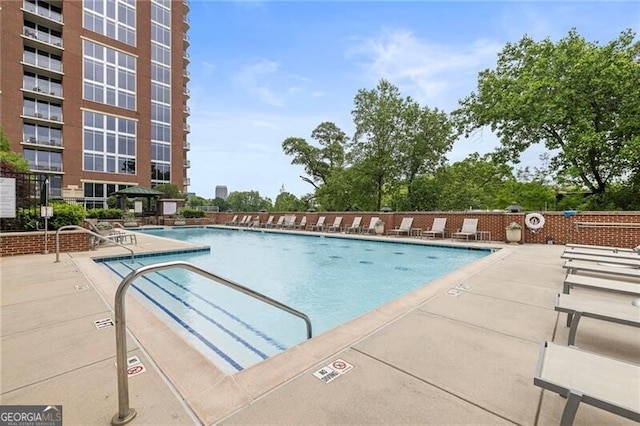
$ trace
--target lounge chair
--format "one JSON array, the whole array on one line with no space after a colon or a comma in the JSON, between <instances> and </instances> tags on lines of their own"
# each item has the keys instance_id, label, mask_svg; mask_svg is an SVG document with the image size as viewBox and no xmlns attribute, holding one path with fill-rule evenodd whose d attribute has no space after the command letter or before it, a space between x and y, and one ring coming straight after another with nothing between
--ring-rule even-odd
<instances>
[{"instance_id":1,"label":"lounge chair","mask_svg":"<svg viewBox=\"0 0 640 426\"><path fill-rule=\"evenodd\" d=\"M435 218L432 226L430 230L423 231L423 235L434 238L438 235L441 235L444 239L446 232L446 226L447 218Z\"/></svg>"},{"instance_id":2,"label":"lounge chair","mask_svg":"<svg viewBox=\"0 0 640 426\"><path fill-rule=\"evenodd\" d=\"M627 248L607 246L601 246L591 245L577 244L569 243L564 246L568 249L581 249L598 250L603 251L622 252L626 252L630 253L634 252L638 252L637 248Z\"/></svg>"},{"instance_id":3,"label":"lounge chair","mask_svg":"<svg viewBox=\"0 0 640 426\"><path fill-rule=\"evenodd\" d=\"M252 221L253 217L252 215L250 215L246 216L240 224L239 222L239 226L243 226L248 227Z\"/></svg>"},{"instance_id":4,"label":"lounge chair","mask_svg":"<svg viewBox=\"0 0 640 426\"><path fill-rule=\"evenodd\" d=\"M406 234L407 236L411 235L412 229L413 218L403 218L401 223L400 226L393 229L388 230L387 235L393 234L394 235L398 236L402 234Z\"/></svg>"},{"instance_id":5,"label":"lounge chair","mask_svg":"<svg viewBox=\"0 0 640 426\"><path fill-rule=\"evenodd\" d=\"M369 226L367 228L363 228L362 231L364 233L375 233L375 224L379 221L379 217L372 217L370 220Z\"/></svg>"},{"instance_id":6,"label":"lounge chair","mask_svg":"<svg viewBox=\"0 0 640 426\"><path fill-rule=\"evenodd\" d=\"M278 228L282 226L284 222L285 218L285 216L281 216L277 219L279 220L275 223L272 223L268 226L265 227L269 228Z\"/></svg>"},{"instance_id":7,"label":"lounge chair","mask_svg":"<svg viewBox=\"0 0 640 426\"><path fill-rule=\"evenodd\" d=\"M242 219L239 221L234 223L233 225L236 226L243 226L245 222L247 219L247 215L244 215Z\"/></svg>"},{"instance_id":8,"label":"lounge chair","mask_svg":"<svg viewBox=\"0 0 640 426\"><path fill-rule=\"evenodd\" d=\"M573 261L580 261L604 263L605 264L627 266L634 268L640 268L640 256L634 255L632 253L631 258L621 253L617 256L601 256L586 254L562 253L561 258Z\"/></svg>"},{"instance_id":9,"label":"lounge chair","mask_svg":"<svg viewBox=\"0 0 640 426\"><path fill-rule=\"evenodd\" d=\"M463 225L461 230L452 234L452 239L460 239L465 238L467 242L471 236L477 241L478 234L477 227L478 221L477 217L476 219L464 218Z\"/></svg>"},{"instance_id":10,"label":"lounge chair","mask_svg":"<svg viewBox=\"0 0 640 426\"><path fill-rule=\"evenodd\" d=\"M361 224L362 217L354 217L353 221L351 225L343 228L344 233L348 233L355 232L360 233L362 229Z\"/></svg>"},{"instance_id":11,"label":"lounge chair","mask_svg":"<svg viewBox=\"0 0 640 426\"><path fill-rule=\"evenodd\" d=\"M584 262L576 260L567 260L563 266L570 274L575 274L579 272L591 272L612 275L622 276L632 278L640 278L640 269L621 266L610 266L598 263L599 262Z\"/></svg>"},{"instance_id":12,"label":"lounge chair","mask_svg":"<svg viewBox=\"0 0 640 426\"><path fill-rule=\"evenodd\" d=\"M562 255L563 258L569 258L569 256L581 255L584 256L597 256L604 257L633 259L640 261L640 254L633 252L626 252L603 250L584 249L574 248L565 248Z\"/></svg>"},{"instance_id":13,"label":"lounge chair","mask_svg":"<svg viewBox=\"0 0 640 426\"><path fill-rule=\"evenodd\" d=\"M267 221L261 224L260 227L265 228L270 227L273 223L274 216L272 215L270 216L269 216Z\"/></svg>"},{"instance_id":14,"label":"lounge chair","mask_svg":"<svg viewBox=\"0 0 640 426\"><path fill-rule=\"evenodd\" d=\"M628 294L640 296L640 283L636 283L611 279L600 278L582 275L570 274L566 275L563 285L563 294L569 294L572 287L580 287L605 291Z\"/></svg>"},{"instance_id":15,"label":"lounge chair","mask_svg":"<svg viewBox=\"0 0 640 426\"><path fill-rule=\"evenodd\" d=\"M567 324L570 328L567 345L574 345L575 341L575 337L581 317L592 318L636 327L640 327L640 309L630 303L623 303L606 300L601 300L593 297L587 298L561 293L557 295L555 309L556 311L567 313Z\"/></svg>"},{"instance_id":16,"label":"lounge chair","mask_svg":"<svg viewBox=\"0 0 640 426\"><path fill-rule=\"evenodd\" d=\"M640 387L637 380L640 375L640 366L626 362L584 351L572 346L565 346L545 341L541 346L540 353L534 377L534 385L559 394L567 398L564 410L560 421L560 425L572 425L580 403L585 403L640 423Z\"/></svg>"},{"instance_id":17,"label":"lounge chair","mask_svg":"<svg viewBox=\"0 0 640 426\"><path fill-rule=\"evenodd\" d=\"M334 219L334 223L326 228L326 231L329 232L335 232L339 231L341 226L342 221L343 217L339 216Z\"/></svg>"},{"instance_id":18,"label":"lounge chair","mask_svg":"<svg viewBox=\"0 0 640 426\"><path fill-rule=\"evenodd\" d=\"M232 226L235 225L237 223L238 215L234 215L232 219L224 224L228 226Z\"/></svg>"},{"instance_id":19,"label":"lounge chair","mask_svg":"<svg viewBox=\"0 0 640 426\"><path fill-rule=\"evenodd\" d=\"M303 217L299 223L298 224L294 224L293 228L296 229L300 229L302 230L306 228L307 221L307 217L305 216L303 216Z\"/></svg>"},{"instance_id":20,"label":"lounge chair","mask_svg":"<svg viewBox=\"0 0 640 426\"><path fill-rule=\"evenodd\" d=\"M296 217L296 215L285 215L285 218L283 223L281 227L289 229L289 228L293 229L295 225Z\"/></svg>"},{"instance_id":21,"label":"lounge chair","mask_svg":"<svg viewBox=\"0 0 640 426\"><path fill-rule=\"evenodd\" d=\"M311 230L314 231L322 231L324 228L325 216L320 216L317 221L316 224L311 226Z\"/></svg>"}]
</instances>

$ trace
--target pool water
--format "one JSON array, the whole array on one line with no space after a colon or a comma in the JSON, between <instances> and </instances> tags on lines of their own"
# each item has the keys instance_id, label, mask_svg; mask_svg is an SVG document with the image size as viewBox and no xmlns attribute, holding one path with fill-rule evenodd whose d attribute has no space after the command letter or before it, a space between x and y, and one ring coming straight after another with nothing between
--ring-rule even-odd
<instances>
[{"instance_id":1,"label":"pool water","mask_svg":"<svg viewBox=\"0 0 640 426\"><path fill-rule=\"evenodd\" d=\"M175 260L183 260L264 294L306 314L311 318L314 336L340 325L491 253L487 250L471 250L411 244L252 231L203 228L147 231L151 234L211 246L211 252L137 258L132 265L129 260L108 261L103 264L120 279L140 266ZM148 274L135 280L132 287L141 300L226 372L237 372L306 340L306 325L301 319L182 269L171 269Z\"/></svg>"}]
</instances>

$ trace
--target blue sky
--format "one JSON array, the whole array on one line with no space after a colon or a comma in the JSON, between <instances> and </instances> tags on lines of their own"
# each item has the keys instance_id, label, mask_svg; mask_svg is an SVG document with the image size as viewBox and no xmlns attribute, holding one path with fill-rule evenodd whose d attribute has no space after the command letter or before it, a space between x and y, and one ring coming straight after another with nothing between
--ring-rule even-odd
<instances>
[{"instance_id":1,"label":"blue sky","mask_svg":"<svg viewBox=\"0 0 640 426\"><path fill-rule=\"evenodd\" d=\"M190 102L190 191L206 198L213 198L215 185L226 185L230 192L255 190L274 201L281 188L298 196L311 192L312 187L300 179L304 169L290 164L291 158L284 155L280 144L289 136L302 137L311 143L310 134L322 121L333 121L351 137L354 131L351 115L354 96L359 89L373 89L383 77L401 89L402 96L411 96L422 104L450 111L456 107L458 100L477 88L477 72L495 66L497 54L507 42L517 42L525 33L537 40L549 37L554 40L564 37L572 27L589 40L607 43L628 27L640 34L640 2L605 1L575 2L513 2L357 1L191 1L190 22ZM448 158L452 162L464 159L470 152L491 152L497 143L495 136L485 130L455 144ZM543 148L537 147L525 153L522 164L534 165Z\"/></svg>"}]
</instances>

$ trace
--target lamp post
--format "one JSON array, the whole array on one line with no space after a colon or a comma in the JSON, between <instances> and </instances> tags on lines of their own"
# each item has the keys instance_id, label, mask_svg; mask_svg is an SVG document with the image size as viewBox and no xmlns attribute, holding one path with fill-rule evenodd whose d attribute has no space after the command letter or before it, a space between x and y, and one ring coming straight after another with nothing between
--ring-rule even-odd
<instances>
[{"instance_id":1,"label":"lamp post","mask_svg":"<svg viewBox=\"0 0 640 426\"><path fill-rule=\"evenodd\" d=\"M47 176L43 183L41 191L41 205L44 204L44 209L41 208L41 213L44 213L44 249L43 254L48 254L48 206L49 190L48 186L49 184L49 180Z\"/></svg>"}]
</instances>

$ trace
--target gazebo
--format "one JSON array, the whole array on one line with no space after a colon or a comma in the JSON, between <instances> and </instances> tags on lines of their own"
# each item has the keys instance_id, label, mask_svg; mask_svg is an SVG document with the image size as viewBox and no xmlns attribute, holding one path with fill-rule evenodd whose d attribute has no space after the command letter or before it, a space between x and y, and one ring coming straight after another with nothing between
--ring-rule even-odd
<instances>
[{"instance_id":1,"label":"gazebo","mask_svg":"<svg viewBox=\"0 0 640 426\"><path fill-rule=\"evenodd\" d=\"M119 204L126 209L127 203L128 198L147 198L147 207L146 212L143 212L143 214L152 215L157 217L157 203L155 211L151 211L151 200L159 198L163 193L154 189L144 187L140 186L133 186L114 192L109 196L114 195L121 200Z\"/></svg>"}]
</instances>

